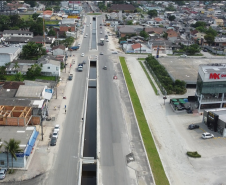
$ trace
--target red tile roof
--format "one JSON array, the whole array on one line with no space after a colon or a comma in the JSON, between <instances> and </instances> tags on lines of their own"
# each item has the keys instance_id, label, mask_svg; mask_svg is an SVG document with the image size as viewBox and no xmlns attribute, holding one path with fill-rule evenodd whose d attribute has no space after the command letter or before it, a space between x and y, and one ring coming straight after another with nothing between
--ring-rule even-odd
<instances>
[{"instance_id":1,"label":"red tile roof","mask_svg":"<svg viewBox=\"0 0 226 185\"><path fill-rule=\"evenodd\" d=\"M162 19L157 17L158 18L154 18L154 20L158 22L162 21Z\"/></svg>"},{"instance_id":2,"label":"red tile roof","mask_svg":"<svg viewBox=\"0 0 226 185\"><path fill-rule=\"evenodd\" d=\"M131 47L134 49L136 49L141 47L143 46L139 43L135 43L137 44L133 44Z\"/></svg>"},{"instance_id":3,"label":"red tile roof","mask_svg":"<svg viewBox=\"0 0 226 185\"><path fill-rule=\"evenodd\" d=\"M172 30L169 30L167 31L168 35L168 37L177 37L178 35L179 34L175 31L171 29Z\"/></svg>"},{"instance_id":4,"label":"red tile roof","mask_svg":"<svg viewBox=\"0 0 226 185\"><path fill-rule=\"evenodd\" d=\"M110 8L110 10L130 10L134 11L135 9L135 7L133 5L129 4L112 4Z\"/></svg>"}]
</instances>

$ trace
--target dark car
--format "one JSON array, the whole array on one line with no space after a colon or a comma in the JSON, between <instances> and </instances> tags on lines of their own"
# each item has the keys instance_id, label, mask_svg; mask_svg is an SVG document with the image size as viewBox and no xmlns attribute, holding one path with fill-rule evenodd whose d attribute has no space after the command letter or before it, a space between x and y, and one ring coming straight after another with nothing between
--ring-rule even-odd
<instances>
[{"instance_id":1,"label":"dark car","mask_svg":"<svg viewBox=\"0 0 226 185\"><path fill-rule=\"evenodd\" d=\"M51 146L55 146L57 141L57 138L56 137L52 137L50 143Z\"/></svg>"},{"instance_id":2,"label":"dark car","mask_svg":"<svg viewBox=\"0 0 226 185\"><path fill-rule=\"evenodd\" d=\"M192 130L195 129L199 128L199 125L192 124L188 126L188 129Z\"/></svg>"},{"instance_id":3,"label":"dark car","mask_svg":"<svg viewBox=\"0 0 226 185\"><path fill-rule=\"evenodd\" d=\"M83 61L82 64L86 64L86 61Z\"/></svg>"},{"instance_id":4,"label":"dark car","mask_svg":"<svg viewBox=\"0 0 226 185\"><path fill-rule=\"evenodd\" d=\"M204 53L205 52L209 51L207 49L203 49Z\"/></svg>"},{"instance_id":5,"label":"dark car","mask_svg":"<svg viewBox=\"0 0 226 185\"><path fill-rule=\"evenodd\" d=\"M78 66L82 66L83 68L83 63L79 63Z\"/></svg>"}]
</instances>

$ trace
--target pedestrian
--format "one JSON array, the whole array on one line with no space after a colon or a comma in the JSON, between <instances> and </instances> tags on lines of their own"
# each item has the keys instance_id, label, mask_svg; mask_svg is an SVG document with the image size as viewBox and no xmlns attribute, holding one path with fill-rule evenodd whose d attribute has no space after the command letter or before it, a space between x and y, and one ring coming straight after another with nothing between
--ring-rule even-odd
<instances>
[{"instance_id":1,"label":"pedestrian","mask_svg":"<svg viewBox=\"0 0 226 185\"><path fill-rule=\"evenodd\" d=\"M65 108L66 110L66 106L65 104Z\"/></svg>"},{"instance_id":2,"label":"pedestrian","mask_svg":"<svg viewBox=\"0 0 226 185\"><path fill-rule=\"evenodd\" d=\"M66 113L66 108L65 110L65 115Z\"/></svg>"}]
</instances>

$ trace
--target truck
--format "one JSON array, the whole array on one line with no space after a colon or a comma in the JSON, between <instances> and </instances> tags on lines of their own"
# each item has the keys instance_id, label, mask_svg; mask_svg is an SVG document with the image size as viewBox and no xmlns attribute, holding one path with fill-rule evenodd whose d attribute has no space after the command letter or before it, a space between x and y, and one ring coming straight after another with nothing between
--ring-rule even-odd
<instances>
[{"instance_id":1,"label":"truck","mask_svg":"<svg viewBox=\"0 0 226 185\"><path fill-rule=\"evenodd\" d=\"M68 78L68 80L72 80L73 76L73 74L70 74Z\"/></svg>"},{"instance_id":2,"label":"truck","mask_svg":"<svg viewBox=\"0 0 226 185\"><path fill-rule=\"evenodd\" d=\"M74 46L69 49L71 50L75 50L79 49L79 46Z\"/></svg>"},{"instance_id":3,"label":"truck","mask_svg":"<svg viewBox=\"0 0 226 185\"><path fill-rule=\"evenodd\" d=\"M100 45L102 45L103 47L104 43L104 38L100 38Z\"/></svg>"}]
</instances>

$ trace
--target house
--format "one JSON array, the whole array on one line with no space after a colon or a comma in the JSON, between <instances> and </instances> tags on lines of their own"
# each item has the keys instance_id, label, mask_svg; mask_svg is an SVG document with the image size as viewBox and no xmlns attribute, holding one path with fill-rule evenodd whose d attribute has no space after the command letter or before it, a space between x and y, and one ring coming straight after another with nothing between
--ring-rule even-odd
<instances>
[{"instance_id":1,"label":"house","mask_svg":"<svg viewBox=\"0 0 226 185\"><path fill-rule=\"evenodd\" d=\"M34 36L34 37L29 39L29 42L33 42L43 44L44 43L44 39L43 36ZM55 39L55 37L49 36L45 36L45 44L50 45L53 43L54 43Z\"/></svg>"},{"instance_id":2,"label":"house","mask_svg":"<svg viewBox=\"0 0 226 185\"><path fill-rule=\"evenodd\" d=\"M53 11L49 10L45 10L44 12L43 10L43 14L44 16L49 15L51 17L53 15Z\"/></svg>"},{"instance_id":3,"label":"house","mask_svg":"<svg viewBox=\"0 0 226 185\"><path fill-rule=\"evenodd\" d=\"M146 29L145 27L145 32L147 32L149 34L159 35L159 36L163 34L166 30L165 28L155 27L147 27Z\"/></svg>"},{"instance_id":4,"label":"house","mask_svg":"<svg viewBox=\"0 0 226 185\"><path fill-rule=\"evenodd\" d=\"M215 19L214 22L215 25L220 26L224 26L224 20L222 19Z\"/></svg>"},{"instance_id":5,"label":"house","mask_svg":"<svg viewBox=\"0 0 226 185\"><path fill-rule=\"evenodd\" d=\"M166 33L169 35L167 36L168 40L173 42L174 41L178 38L178 33L175 31L171 29L169 31L168 29Z\"/></svg>"},{"instance_id":6,"label":"house","mask_svg":"<svg viewBox=\"0 0 226 185\"><path fill-rule=\"evenodd\" d=\"M133 5L129 4L112 4L110 8L107 10L110 12L117 12L121 11L128 12L134 12L135 8L136 9Z\"/></svg>"},{"instance_id":7,"label":"house","mask_svg":"<svg viewBox=\"0 0 226 185\"><path fill-rule=\"evenodd\" d=\"M155 24L156 25L160 25L164 23L164 22L161 18L157 17L158 18L154 18Z\"/></svg>"},{"instance_id":8,"label":"house","mask_svg":"<svg viewBox=\"0 0 226 185\"><path fill-rule=\"evenodd\" d=\"M39 63L42 65L42 69L41 74L45 76L60 76L61 72L60 74L61 71L60 70L61 62L60 61L48 59L47 58L43 61Z\"/></svg>"},{"instance_id":9,"label":"house","mask_svg":"<svg viewBox=\"0 0 226 185\"><path fill-rule=\"evenodd\" d=\"M120 36L121 37L125 37L127 35L136 35L140 33L140 31L144 30L143 29L143 26L135 25L120 25L122 26L118 26L118 32Z\"/></svg>"},{"instance_id":10,"label":"house","mask_svg":"<svg viewBox=\"0 0 226 185\"><path fill-rule=\"evenodd\" d=\"M54 15L52 16L51 16L50 20L62 20L63 19L62 16Z\"/></svg>"},{"instance_id":11,"label":"house","mask_svg":"<svg viewBox=\"0 0 226 185\"><path fill-rule=\"evenodd\" d=\"M0 48L0 66L4 66L7 63L11 62L16 59L17 59L22 50L20 47L8 47L4 48Z\"/></svg>"},{"instance_id":12,"label":"house","mask_svg":"<svg viewBox=\"0 0 226 185\"><path fill-rule=\"evenodd\" d=\"M9 75L17 74L19 71L22 75L26 75L27 70L34 64L38 62L35 60L15 60L11 62L6 68L6 73ZM15 63L19 64L18 65L18 68L15 68Z\"/></svg>"},{"instance_id":13,"label":"house","mask_svg":"<svg viewBox=\"0 0 226 185\"><path fill-rule=\"evenodd\" d=\"M125 52L126 53L151 53L151 50L147 47L146 46L141 44L142 43L136 43L134 44L123 44L123 49Z\"/></svg>"},{"instance_id":14,"label":"house","mask_svg":"<svg viewBox=\"0 0 226 185\"><path fill-rule=\"evenodd\" d=\"M155 55L157 55L157 49L159 53L159 57L160 55L173 54L172 46L172 42L167 40L151 40L153 41L148 41L148 45L150 49L152 54Z\"/></svg>"},{"instance_id":15,"label":"house","mask_svg":"<svg viewBox=\"0 0 226 185\"><path fill-rule=\"evenodd\" d=\"M219 38L221 37L215 37L214 44L215 46L219 46L226 47L226 38L224 37Z\"/></svg>"},{"instance_id":16,"label":"house","mask_svg":"<svg viewBox=\"0 0 226 185\"><path fill-rule=\"evenodd\" d=\"M3 36L4 38L11 37L21 37L32 38L33 36L33 32L21 30L4 30L3 32Z\"/></svg>"},{"instance_id":17,"label":"house","mask_svg":"<svg viewBox=\"0 0 226 185\"><path fill-rule=\"evenodd\" d=\"M66 24L61 24L60 27L60 31L62 31L67 32L65 31L75 32L76 30L76 24L68 24L70 25Z\"/></svg>"},{"instance_id":18,"label":"house","mask_svg":"<svg viewBox=\"0 0 226 185\"><path fill-rule=\"evenodd\" d=\"M54 56L59 55L65 55L66 47L63 45L56 45L58 46L54 46L52 49L53 53Z\"/></svg>"}]
</instances>

